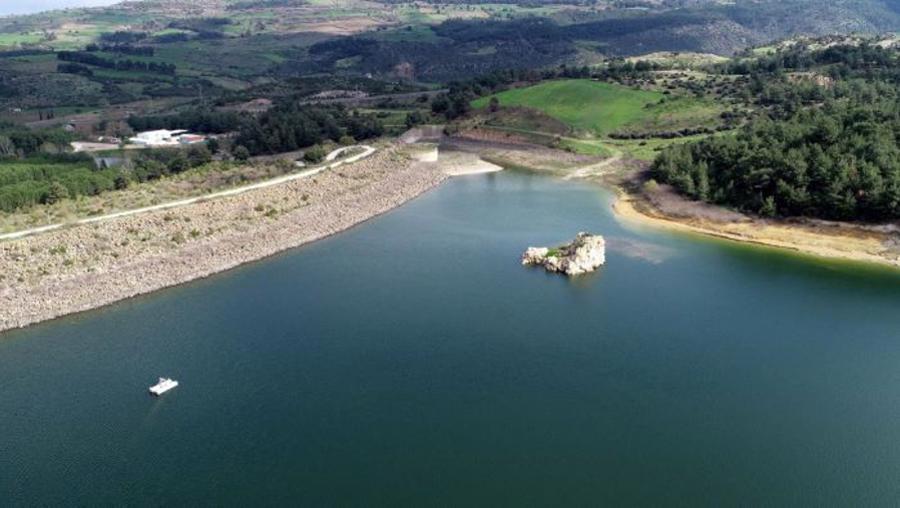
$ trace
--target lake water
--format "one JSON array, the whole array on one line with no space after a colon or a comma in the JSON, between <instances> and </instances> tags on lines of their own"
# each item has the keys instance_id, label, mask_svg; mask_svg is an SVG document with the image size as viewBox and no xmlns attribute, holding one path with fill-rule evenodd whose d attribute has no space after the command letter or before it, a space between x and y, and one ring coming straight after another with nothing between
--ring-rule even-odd
<instances>
[{"instance_id":1,"label":"lake water","mask_svg":"<svg viewBox=\"0 0 900 508\"><path fill-rule=\"evenodd\" d=\"M514 172L457 179L395 211L338 236L206 280L0 336L0 505L203 504L402 505L608 505L713 504L897 505L900 494L900 278L891 271L806 259L762 249L621 226L609 212L610 194L596 187ZM596 274L573 280L518 266L523 248L565 241L581 230L603 233L610 244L607 265ZM161 374L180 380L182 386L156 400L146 390Z\"/></svg>"}]
</instances>

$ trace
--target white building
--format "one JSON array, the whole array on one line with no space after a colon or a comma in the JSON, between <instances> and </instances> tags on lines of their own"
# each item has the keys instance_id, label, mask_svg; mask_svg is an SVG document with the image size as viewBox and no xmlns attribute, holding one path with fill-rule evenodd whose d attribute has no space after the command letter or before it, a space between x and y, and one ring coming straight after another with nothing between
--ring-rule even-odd
<instances>
[{"instance_id":1,"label":"white building","mask_svg":"<svg viewBox=\"0 0 900 508\"><path fill-rule=\"evenodd\" d=\"M171 146L178 146L180 143L179 138L188 131L185 130L156 130L152 131L139 132L136 136L129 139L132 144L154 147Z\"/></svg>"}]
</instances>

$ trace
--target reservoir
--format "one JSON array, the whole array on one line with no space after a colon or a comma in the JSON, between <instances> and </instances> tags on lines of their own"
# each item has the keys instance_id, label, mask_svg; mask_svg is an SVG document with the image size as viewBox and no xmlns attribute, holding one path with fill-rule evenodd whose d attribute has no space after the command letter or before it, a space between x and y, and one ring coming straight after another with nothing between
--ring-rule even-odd
<instances>
[{"instance_id":1,"label":"reservoir","mask_svg":"<svg viewBox=\"0 0 900 508\"><path fill-rule=\"evenodd\" d=\"M895 272L623 225L610 212L611 194L598 187L519 172L457 178L400 208L335 237L213 277L104 308L0 335L0 497L5 505L223 505L294 504L310 506L607 505L897 505L900 492L900 276ZM518 265L523 249L569 241L580 230L605 235L608 263L596 273L571 280ZM161 376L176 379L181 385L157 399L146 392Z\"/></svg>"}]
</instances>

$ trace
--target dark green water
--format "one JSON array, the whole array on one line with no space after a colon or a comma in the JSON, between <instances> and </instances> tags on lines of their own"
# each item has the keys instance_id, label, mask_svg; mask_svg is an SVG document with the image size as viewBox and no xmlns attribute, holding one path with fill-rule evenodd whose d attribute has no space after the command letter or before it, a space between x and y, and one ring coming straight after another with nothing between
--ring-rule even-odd
<instances>
[{"instance_id":1,"label":"dark green water","mask_svg":"<svg viewBox=\"0 0 900 508\"><path fill-rule=\"evenodd\" d=\"M212 278L103 309L0 336L0 505L212 504L393 505L898 505L900 496L900 278L892 272L806 260L769 251L621 227L608 212L608 195L594 187L510 173L457 179L398 210L334 238ZM604 233L612 245L606 268L574 282L517 265L523 247L565 241L581 229ZM145 392L160 374L177 378L182 385L158 400Z\"/></svg>"}]
</instances>

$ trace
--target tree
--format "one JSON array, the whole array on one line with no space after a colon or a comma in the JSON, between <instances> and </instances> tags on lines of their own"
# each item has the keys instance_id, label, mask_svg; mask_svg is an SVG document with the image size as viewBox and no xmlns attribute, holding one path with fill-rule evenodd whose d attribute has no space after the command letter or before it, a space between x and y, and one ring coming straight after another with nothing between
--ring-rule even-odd
<instances>
[{"instance_id":1,"label":"tree","mask_svg":"<svg viewBox=\"0 0 900 508\"><path fill-rule=\"evenodd\" d=\"M444 114L449 108L450 104L446 95L447 94L440 94L433 99L431 105L432 112L436 114Z\"/></svg>"},{"instance_id":2,"label":"tree","mask_svg":"<svg viewBox=\"0 0 900 508\"><path fill-rule=\"evenodd\" d=\"M759 212L760 215L766 217L774 217L777 212L777 207L773 196L767 196L764 200Z\"/></svg>"},{"instance_id":3,"label":"tree","mask_svg":"<svg viewBox=\"0 0 900 508\"><path fill-rule=\"evenodd\" d=\"M464 115L470 111L470 99L464 94L460 93L451 97L450 106L445 115L449 119L454 119Z\"/></svg>"},{"instance_id":4,"label":"tree","mask_svg":"<svg viewBox=\"0 0 900 508\"><path fill-rule=\"evenodd\" d=\"M489 110L490 112L495 113L499 110L500 106L500 104L499 99L495 96L494 96L490 98L489 105Z\"/></svg>"},{"instance_id":5,"label":"tree","mask_svg":"<svg viewBox=\"0 0 900 508\"><path fill-rule=\"evenodd\" d=\"M143 182L160 178L164 173L166 169L165 165L159 161L151 159L144 159L138 161L134 170L134 172L139 181Z\"/></svg>"},{"instance_id":6,"label":"tree","mask_svg":"<svg viewBox=\"0 0 900 508\"><path fill-rule=\"evenodd\" d=\"M197 167L209 163L212 159L212 153L206 145L202 144L198 144L190 147L187 153L187 159L190 167Z\"/></svg>"},{"instance_id":7,"label":"tree","mask_svg":"<svg viewBox=\"0 0 900 508\"><path fill-rule=\"evenodd\" d=\"M233 149L232 154L235 160L243 162L249 160L250 154L246 147L242 145L238 145Z\"/></svg>"},{"instance_id":8,"label":"tree","mask_svg":"<svg viewBox=\"0 0 900 508\"><path fill-rule=\"evenodd\" d=\"M171 159L166 166L168 171L173 174L180 173L188 169L191 165L189 159L183 152L179 151Z\"/></svg>"},{"instance_id":9,"label":"tree","mask_svg":"<svg viewBox=\"0 0 900 508\"><path fill-rule=\"evenodd\" d=\"M49 186L45 196L44 195L43 203L48 204L54 204L69 197L69 192L67 187L57 181L52 181Z\"/></svg>"},{"instance_id":10,"label":"tree","mask_svg":"<svg viewBox=\"0 0 900 508\"><path fill-rule=\"evenodd\" d=\"M697 198L702 201L708 201L710 189L708 175L708 168L705 163L701 163L696 166L694 178Z\"/></svg>"},{"instance_id":11,"label":"tree","mask_svg":"<svg viewBox=\"0 0 900 508\"><path fill-rule=\"evenodd\" d=\"M125 176L120 174L121 175L117 175L114 181L114 185L116 190L123 190L127 188L129 184L128 180Z\"/></svg>"},{"instance_id":12,"label":"tree","mask_svg":"<svg viewBox=\"0 0 900 508\"><path fill-rule=\"evenodd\" d=\"M406 115L405 124L408 129L424 123L424 117L420 111L416 110L411 112Z\"/></svg>"},{"instance_id":13,"label":"tree","mask_svg":"<svg viewBox=\"0 0 900 508\"><path fill-rule=\"evenodd\" d=\"M5 157L14 157L16 154L16 147L10 138L6 136L0 135L0 156Z\"/></svg>"}]
</instances>

